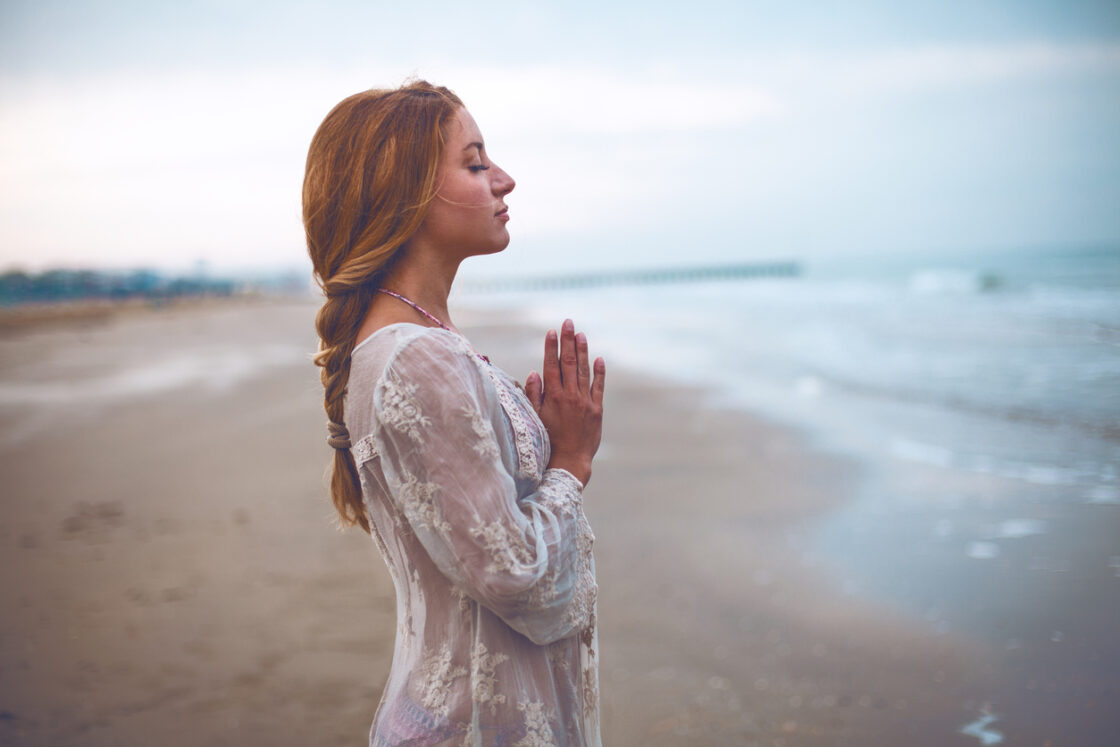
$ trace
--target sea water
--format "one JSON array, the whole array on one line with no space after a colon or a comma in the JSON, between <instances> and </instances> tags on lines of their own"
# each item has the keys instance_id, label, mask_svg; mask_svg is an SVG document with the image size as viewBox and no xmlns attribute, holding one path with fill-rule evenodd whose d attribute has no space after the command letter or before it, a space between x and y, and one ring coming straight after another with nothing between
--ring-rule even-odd
<instances>
[{"instance_id":1,"label":"sea water","mask_svg":"<svg viewBox=\"0 0 1120 747\"><path fill-rule=\"evenodd\" d=\"M984 682L961 694L958 734L990 745L1018 735L1053 734L1078 744L1110 744L1120 728L1113 711L1089 706L1113 700L1120 647L1114 631L1120 616L1120 249L1056 249L929 257L899 256L804 261L800 277L621 287L466 297L461 302L529 310L543 330L571 316L610 364L706 388L715 407L736 408L801 429L815 448L848 456L859 468L855 487L841 485L832 509L786 528L786 544L843 592L910 620L913 629L968 642ZM751 501L749 479L741 500Z\"/></svg>"},{"instance_id":2,"label":"sea water","mask_svg":"<svg viewBox=\"0 0 1120 747\"><path fill-rule=\"evenodd\" d=\"M889 597L938 628L991 628L991 610L954 609L952 586L980 565L1032 546L1020 561L1040 568L1076 570L1080 562L1097 563L1113 577L1108 559L1120 555L1120 249L1031 250L917 257L842 258L803 262L801 276L702 283L592 288L478 297L478 303L531 309L536 323L554 327L568 315L588 332L594 354L604 354L611 364L709 388L714 406L739 408L802 428L819 448L851 456L864 466L866 479L856 498L790 541L803 544L807 556L827 558L846 590ZM1118 539L1087 559L1074 549L1079 520ZM914 560L914 547L928 547L924 564Z\"/></svg>"},{"instance_id":3,"label":"sea water","mask_svg":"<svg viewBox=\"0 0 1120 747\"><path fill-rule=\"evenodd\" d=\"M724 402L809 428L834 448L877 459L884 456L1078 487L1081 498L1103 502L1111 501L1120 462L1120 249L1007 252L933 258L836 259L804 263L801 277L635 287L612 287L486 297L485 301L530 307L537 323L555 326L562 316L573 316L590 335L593 347L614 362L649 373L710 386Z\"/></svg>"}]
</instances>

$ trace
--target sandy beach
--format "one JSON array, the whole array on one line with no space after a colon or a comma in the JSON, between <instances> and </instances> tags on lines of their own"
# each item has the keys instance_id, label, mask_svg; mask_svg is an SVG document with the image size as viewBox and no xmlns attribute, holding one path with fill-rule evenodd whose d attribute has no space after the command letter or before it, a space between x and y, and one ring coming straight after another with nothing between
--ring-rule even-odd
<instances>
[{"instance_id":1,"label":"sandy beach","mask_svg":"<svg viewBox=\"0 0 1120 747\"><path fill-rule=\"evenodd\" d=\"M7 745L363 745L390 663L395 625L394 589L372 542L359 530L337 531L322 480L328 457L318 379L308 355L314 348L313 301L225 301L15 327L0 334L0 449L5 515L0 525L0 743ZM859 464L816 452L801 432L709 406L705 393L612 368L603 448L584 501L597 537L603 733L606 745L973 745L985 742L960 730L974 718L981 722L994 683L1013 676L993 649L965 636L943 635L891 606L846 593L826 568L808 561L797 543L804 529L847 503L865 475ZM520 379L536 364L541 331L509 323L509 315L473 312L459 320L477 348ZM1082 723L1088 741L1112 726L1108 670L1092 674L1102 692L1095 705L1072 703L1066 723ZM1003 731L1008 744L1046 744L1047 732L1024 718ZM1092 744L1066 729L1063 744Z\"/></svg>"}]
</instances>

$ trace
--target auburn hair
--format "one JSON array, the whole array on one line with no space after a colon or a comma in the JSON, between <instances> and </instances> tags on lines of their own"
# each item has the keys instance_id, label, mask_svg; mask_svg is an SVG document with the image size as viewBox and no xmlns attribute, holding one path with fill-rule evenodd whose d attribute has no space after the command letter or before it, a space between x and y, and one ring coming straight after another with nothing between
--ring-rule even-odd
<instances>
[{"instance_id":1,"label":"auburn hair","mask_svg":"<svg viewBox=\"0 0 1120 747\"><path fill-rule=\"evenodd\" d=\"M445 141L445 125L463 104L450 89L415 80L395 89L373 89L347 97L330 111L313 136L308 153L302 195L303 222L315 279L326 298L314 321L321 342L313 362L320 367L328 422L344 425L344 405L355 338L382 279L408 238L418 230L438 189L437 172ZM368 533L370 529L355 461L348 448L335 448L329 489L343 526L359 525Z\"/></svg>"}]
</instances>

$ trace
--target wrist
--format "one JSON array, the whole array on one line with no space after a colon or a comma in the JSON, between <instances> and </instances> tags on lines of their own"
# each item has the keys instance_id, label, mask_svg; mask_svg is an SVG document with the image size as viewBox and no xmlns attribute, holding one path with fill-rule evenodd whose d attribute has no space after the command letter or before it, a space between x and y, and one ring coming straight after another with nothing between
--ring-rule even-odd
<instances>
[{"instance_id":1,"label":"wrist","mask_svg":"<svg viewBox=\"0 0 1120 747\"><path fill-rule=\"evenodd\" d=\"M587 485L590 479L592 470L590 460L583 460L559 457L553 457L548 464L548 468L562 469L570 474L580 482L583 486Z\"/></svg>"}]
</instances>

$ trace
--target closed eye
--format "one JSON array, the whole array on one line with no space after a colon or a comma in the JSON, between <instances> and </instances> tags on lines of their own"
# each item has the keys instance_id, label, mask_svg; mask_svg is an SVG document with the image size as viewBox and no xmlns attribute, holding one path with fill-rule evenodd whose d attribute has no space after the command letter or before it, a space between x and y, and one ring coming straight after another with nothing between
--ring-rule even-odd
<instances>
[{"instance_id":1,"label":"closed eye","mask_svg":"<svg viewBox=\"0 0 1120 747\"><path fill-rule=\"evenodd\" d=\"M487 165L472 165L467 168L474 173L478 173L489 169L491 167Z\"/></svg>"}]
</instances>

